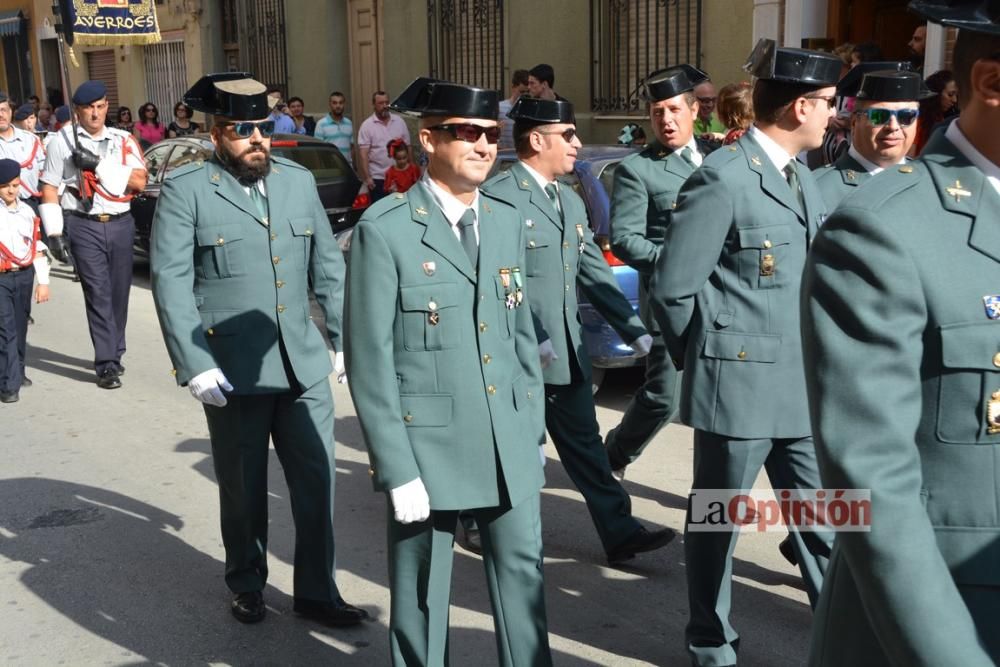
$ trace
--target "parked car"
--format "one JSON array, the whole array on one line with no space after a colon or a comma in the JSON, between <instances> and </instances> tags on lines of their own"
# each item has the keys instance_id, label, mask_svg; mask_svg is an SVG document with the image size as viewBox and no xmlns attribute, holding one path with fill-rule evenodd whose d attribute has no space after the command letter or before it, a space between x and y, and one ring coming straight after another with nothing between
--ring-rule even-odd
<instances>
[{"instance_id":1,"label":"parked car","mask_svg":"<svg viewBox=\"0 0 1000 667\"><path fill-rule=\"evenodd\" d=\"M613 272L623 293L634 309L638 311L638 273L613 255L610 248L610 203L615 169L622 160L640 149L614 145L589 145L579 149L573 172L558 179L580 195L586 205L590 225L596 241ZM644 363L604 319L581 291L578 293L580 314L583 326L585 344L593 366L593 386L595 393L602 382L606 370L636 366ZM517 161L516 153L510 150L499 151L493 174L508 169Z\"/></svg>"},{"instance_id":2,"label":"parked car","mask_svg":"<svg viewBox=\"0 0 1000 667\"><path fill-rule=\"evenodd\" d=\"M272 137L271 148L272 155L292 160L309 169L316 179L318 193L337 238L354 226L369 203L367 192L361 192L361 182L351 166L335 146L316 138L295 134L277 134ZM174 170L193 161L209 159L215 150L208 133L166 139L154 145L144 152L148 178L146 187L132 199L131 208L136 224L135 250L137 256L148 257L152 222L159 193L165 178Z\"/></svg>"}]
</instances>

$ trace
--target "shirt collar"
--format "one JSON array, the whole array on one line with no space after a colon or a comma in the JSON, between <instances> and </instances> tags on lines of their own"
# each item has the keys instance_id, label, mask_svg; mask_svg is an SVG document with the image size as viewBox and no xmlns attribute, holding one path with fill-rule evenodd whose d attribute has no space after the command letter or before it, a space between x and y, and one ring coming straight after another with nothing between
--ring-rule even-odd
<instances>
[{"instance_id":1,"label":"shirt collar","mask_svg":"<svg viewBox=\"0 0 1000 667\"><path fill-rule=\"evenodd\" d=\"M538 172L523 161L519 161L519 163L533 178L538 184L542 191L544 192L547 185L552 184L556 185L558 191L558 183L555 181L548 181Z\"/></svg>"},{"instance_id":2,"label":"shirt collar","mask_svg":"<svg viewBox=\"0 0 1000 667\"><path fill-rule=\"evenodd\" d=\"M975 166L981 170L994 188L1000 194L1000 166L992 162L975 147L961 131L957 122L951 122L945 132L945 136L956 148L963 155Z\"/></svg>"},{"instance_id":3,"label":"shirt collar","mask_svg":"<svg viewBox=\"0 0 1000 667\"><path fill-rule=\"evenodd\" d=\"M758 143L769 159L779 172L782 172L787 164L792 160L792 157L776 142L762 131L755 125L751 125L747 133Z\"/></svg>"},{"instance_id":4,"label":"shirt collar","mask_svg":"<svg viewBox=\"0 0 1000 667\"><path fill-rule=\"evenodd\" d=\"M13 130L12 136L8 139L1 137L0 136L0 140L4 141L8 143L25 139L27 132L21 129L11 125L11 129Z\"/></svg>"},{"instance_id":5,"label":"shirt collar","mask_svg":"<svg viewBox=\"0 0 1000 667\"><path fill-rule=\"evenodd\" d=\"M76 129L78 136L96 141L101 141L110 138L107 126L102 126L99 133L95 136L92 135L85 130L81 124L77 123L76 125ZM72 127L68 123L66 127Z\"/></svg>"},{"instance_id":6,"label":"shirt collar","mask_svg":"<svg viewBox=\"0 0 1000 667\"><path fill-rule=\"evenodd\" d=\"M471 205L466 205L440 186L425 172L420 181L427 189L451 226L457 225L466 210L472 209L478 225L479 193L477 188Z\"/></svg>"},{"instance_id":7,"label":"shirt collar","mask_svg":"<svg viewBox=\"0 0 1000 667\"><path fill-rule=\"evenodd\" d=\"M857 151L852 143L848 150L849 156L856 160L870 175L875 175L883 171L884 169L866 158ZM905 154L896 164L902 164L906 162Z\"/></svg>"}]
</instances>

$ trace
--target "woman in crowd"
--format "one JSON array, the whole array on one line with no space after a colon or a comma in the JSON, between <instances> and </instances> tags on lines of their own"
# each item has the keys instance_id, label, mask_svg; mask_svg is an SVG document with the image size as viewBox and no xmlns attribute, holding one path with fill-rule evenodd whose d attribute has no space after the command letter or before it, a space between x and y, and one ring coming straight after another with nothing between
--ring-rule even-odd
<instances>
[{"instance_id":1,"label":"woman in crowd","mask_svg":"<svg viewBox=\"0 0 1000 667\"><path fill-rule=\"evenodd\" d=\"M171 138L189 135L196 133L200 131L200 127L198 123L191 121L192 109L183 102L178 102L173 109L174 119L168 127L167 135Z\"/></svg>"},{"instance_id":2,"label":"woman in crowd","mask_svg":"<svg viewBox=\"0 0 1000 667\"><path fill-rule=\"evenodd\" d=\"M144 149L164 139L166 134L166 127L159 121L158 110L152 102L148 102L139 108L139 118L134 126L133 133Z\"/></svg>"},{"instance_id":3,"label":"woman in crowd","mask_svg":"<svg viewBox=\"0 0 1000 667\"><path fill-rule=\"evenodd\" d=\"M117 112L114 123L112 124L115 128L124 130L132 134L134 127L134 122L132 117L132 113L129 107L124 106L120 106Z\"/></svg>"},{"instance_id":4,"label":"woman in crowd","mask_svg":"<svg viewBox=\"0 0 1000 667\"><path fill-rule=\"evenodd\" d=\"M723 141L723 145L734 143L748 130L754 119L752 100L752 89L749 83L741 82L726 85L719 91L717 111L719 119L727 128L727 132Z\"/></svg>"},{"instance_id":5,"label":"woman in crowd","mask_svg":"<svg viewBox=\"0 0 1000 667\"><path fill-rule=\"evenodd\" d=\"M958 114L958 94L956 82L950 70L940 70L927 78L925 82L928 88L936 94L919 102L919 114L917 134L910 153L913 157L918 156L927 142L936 126Z\"/></svg>"}]
</instances>

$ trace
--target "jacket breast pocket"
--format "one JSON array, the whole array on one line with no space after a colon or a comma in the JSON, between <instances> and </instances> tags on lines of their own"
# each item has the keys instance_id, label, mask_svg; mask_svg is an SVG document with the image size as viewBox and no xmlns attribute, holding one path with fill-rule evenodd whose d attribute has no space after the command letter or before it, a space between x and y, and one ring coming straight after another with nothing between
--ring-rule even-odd
<instances>
[{"instance_id":1,"label":"jacket breast pocket","mask_svg":"<svg viewBox=\"0 0 1000 667\"><path fill-rule=\"evenodd\" d=\"M716 331L708 331L704 347L704 355L709 358L746 363L773 363L777 361L781 343L781 336L776 334L768 334Z\"/></svg>"},{"instance_id":2,"label":"jacket breast pocket","mask_svg":"<svg viewBox=\"0 0 1000 667\"><path fill-rule=\"evenodd\" d=\"M539 234L528 234L525 243L525 263L526 275L532 277L539 277L545 274L546 257L548 256L549 241Z\"/></svg>"},{"instance_id":3,"label":"jacket breast pocket","mask_svg":"<svg viewBox=\"0 0 1000 667\"><path fill-rule=\"evenodd\" d=\"M224 225L200 226L196 228L196 239L197 245L195 261L195 272L197 277L205 279L227 278L246 275L246 262L242 226L238 224L226 224Z\"/></svg>"},{"instance_id":4,"label":"jacket breast pocket","mask_svg":"<svg viewBox=\"0 0 1000 667\"><path fill-rule=\"evenodd\" d=\"M987 322L947 325L941 328L941 373L939 380L937 403L937 436L943 442L957 444L1000 444L1000 323Z\"/></svg>"},{"instance_id":5,"label":"jacket breast pocket","mask_svg":"<svg viewBox=\"0 0 1000 667\"><path fill-rule=\"evenodd\" d=\"M450 425L452 421L453 396L445 394L400 394L401 416L406 428L433 427L442 427Z\"/></svg>"},{"instance_id":6,"label":"jacket breast pocket","mask_svg":"<svg viewBox=\"0 0 1000 667\"><path fill-rule=\"evenodd\" d=\"M302 262L307 265L310 256L312 239L315 231L314 228L315 223L314 218L309 217L291 218L289 222L295 243L301 250Z\"/></svg>"},{"instance_id":7,"label":"jacket breast pocket","mask_svg":"<svg viewBox=\"0 0 1000 667\"><path fill-rule=\"evenodd\" d=\"M404 349L411 351L431 351L448 349L456 347L460 344L462 323L458 307L459 291L458 285L451 283L436 283L432 284L400 287L400 308L402 313L404 340Z\"/></svg>"},{"instance_id":8,"label":"jacket breast pocket","mask_svg":"<svg viewBox=\"0 0 1000 667\"><path fill-rule=\"evenodd\" d=\"M801 271L801 265L797 268L783 265L788 258L788 246L791 240L791 232L788 225L775 225L770 226L738 229L739 246L738 255L740 283L752 289L769 289L783 284L789 271Z\"/></svg>"}]
</instances>

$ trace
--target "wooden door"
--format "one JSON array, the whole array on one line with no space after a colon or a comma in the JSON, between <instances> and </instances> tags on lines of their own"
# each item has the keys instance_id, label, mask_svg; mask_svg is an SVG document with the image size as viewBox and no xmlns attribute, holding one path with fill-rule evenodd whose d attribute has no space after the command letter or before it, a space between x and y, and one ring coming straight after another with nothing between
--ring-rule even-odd
<instances>
[{"instance_id":1,"label":"wooden door","mask_svg":"<svg viewBox=\"0 0 1000 667\"><path fill-rule=\"evenodd\" d=\"M908 0L830 0L828 7L828 32L838 45L847 41L855 44L872 41L879 45L886 60L907 60L910 54L908 43L915 27L923 22L915 15L907 11Z\"/></svg>"},{"instance_id":2,"label":"wooden door","mask_svg":"<svg viewBox=\"0 0 1000 667\"><path fill-rule=\"evenodd\" d=\"M356 132L364 119L372 113L371 95L376 91L383 89L382 32L379 18L382 10L382 0L349 0L347 9L348 13L348 27L350 70L350 89L349 110Z\"/></svg>"}]
</instances>

